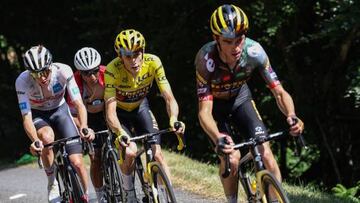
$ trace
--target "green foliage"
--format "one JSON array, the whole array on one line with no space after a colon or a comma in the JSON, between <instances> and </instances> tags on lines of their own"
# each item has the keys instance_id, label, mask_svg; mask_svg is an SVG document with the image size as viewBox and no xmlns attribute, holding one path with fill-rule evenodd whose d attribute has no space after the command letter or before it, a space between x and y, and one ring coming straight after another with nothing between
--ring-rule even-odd
<instances>
[{"instance_id":1,"label":"green foliage","mask_svg":"<svg viewBox=\"0 0 360 203\"><path fill-rule=\"evenodd\" d=\"M358 181L356 186L349 188L347 188L341 184L337 184L336 186L331 189L333 193L335 196L350 200L357 203L360 203L360 197L359 193L357 196L357 194L360 189L360 181Z\"/></svg>"},{"instance_id":2,"label":"green foliage","mask_svg":"<svg viewBox=\"0 0 360 203\"><path fill-rule=\"evenodd\" d=\"M294 150L292 148L288 147L286 150L287 163L287 167L289 170L289 176L294 178L298 178L312 166L312 164L318 161L320 157L320 152L317 147L318 146L311 145L310 147L309 145L307 150L301 150L301 154L296 154Z\"/></svg>"}]
</instances>

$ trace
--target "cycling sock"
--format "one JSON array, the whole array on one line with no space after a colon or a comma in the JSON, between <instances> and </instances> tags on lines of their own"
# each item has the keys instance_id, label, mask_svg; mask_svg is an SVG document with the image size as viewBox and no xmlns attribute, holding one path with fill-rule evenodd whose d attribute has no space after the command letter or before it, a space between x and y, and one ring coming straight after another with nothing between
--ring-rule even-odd
<instances>
[{"instance_id":1,"label":"cycling sock","mask_svg":"<svg viewBox=\"0 0 360 203\"><path fill-rule=\"evenodd\" d=\"M228 203L237 203L237 196L235 193L234 195L230 195L226 196Z\"/></svg>"},{"instance_id":2,"label":"cycling sock","mask_svg":"<svg viewBox=\"0 0 360 203\"><path fill-rule=\"evenodd\" d=\"M122 174L122 176L124 184L124 189L127 190L133 190L134 188L134 180L133 182L134 178L133 175L129 174L131 175L128 175Z\"/></svg>"},{"instance_id":3,"label":"cycling sock","mask_svg":"<svg viewBox=\"0 0 360 203\"><path fill-rule=\"evenodd\" d=\"M48 179L48 185L52 185L54 183L55 177L55 167L53 163L50 167L46 168L44 168L46 174Z\"/></svg>"}]
</instances>

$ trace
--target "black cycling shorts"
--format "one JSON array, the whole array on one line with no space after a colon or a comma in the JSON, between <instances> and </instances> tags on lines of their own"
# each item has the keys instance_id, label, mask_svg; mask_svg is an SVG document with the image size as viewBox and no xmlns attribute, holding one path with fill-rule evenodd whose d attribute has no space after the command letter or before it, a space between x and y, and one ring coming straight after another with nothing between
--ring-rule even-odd
<instances>
[{"instance_id":1,"label":"black cycling shorts","mask_svg":"<svg viewBox=\"0 0 360 203\"><path fill-rule=\"evenodd\" d=\"M96 133L97 131L108 130L105 119L104 111L103 111L96 113L92 113L88 112L88 124L89 128L93 129ZM92 142L95 149L99 149L101 148L103 144L105 139L102 139L105 137L100 137L104 135L105 134L100 134L99 136L98 134Z\"/></svg>"},{"instance_id":2,"label":"black cycling shorts","mask_svg":"<svg viewBox=\"0 0 360 203\"><path fill-rule=\"evenodd\" d=\"M230 125L233 125L240 134L242 138L247 138L254 137L262 135L267 135L267 131L265 126L257 109L254 102L251 98L246 99L239 102L239 98L231 100L213 100L213 116L217 123L217 126L220 132L222 132L231 135L235 142L240 141L240 137L234 137L230 128Z\"/></svg>"},{"instance_id":3,"label":"black cycling shorts","mask_svg":"<svg viewBox=\"0 0 360 203\"><path fill-rule=\"evenodd\" d=\"M69 107L65 101L62 105L52 110L44 111L33 109L31 110L34 124L37 131L44 126L50 126L53 130L55 134L55 140L63 138L71 137L79 135L78 129L77 128L70 113ZM66 150L68 154L78 154L82 153L82 147L81 140L80 138L73 140L72 139L71 143L66 144Z\"/></svg>"},{"instance_id":4,"label":"black cycling shorts","mask_svg":"<svg viewBox=\"0 0 360 203\"><path fill-rule=\"evenodd\" d=\"M145 98L142 102L139 107L130 112L127 111L119 108L117 108L117 115L122 127L129 135L133 135L138 136L143 134L150 133L158 132L158 125L156 120L153 114L150 109L149 104L147 99ZM153 137L153 139L149 140L148 143L153 144L160 144L161 142L161 137L162 136L158 135Z\"/></svg>"}]
</instances>

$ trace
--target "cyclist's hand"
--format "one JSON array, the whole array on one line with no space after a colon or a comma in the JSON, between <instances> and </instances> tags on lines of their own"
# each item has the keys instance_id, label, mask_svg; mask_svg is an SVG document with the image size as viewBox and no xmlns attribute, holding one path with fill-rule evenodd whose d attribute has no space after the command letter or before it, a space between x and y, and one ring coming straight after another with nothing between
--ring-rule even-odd
<instances>
[{"instance_id":1,"label":"cyclist's hand","mask_svg":"<svg viewBox=\"0 0 360 203\"><path fill-rule=\"evenodd\" d=\"M84 140L92 142L90 141L93 141L95 139L95 135L94 131L90 128L82 128L81 131L80 135Z\"/></svg>"},{"instance_id":2,"label":"cyclist's hand","mask_svg":"<svg viewBox=\"0 0 360 203\"><path fill-rule=\"evenodd\" d=\"M117 137L115 140L115 144L118 149L119 147L120 144L123 147L128 147L130 143L130 137L126 131L122 129L116 133Z\"/></svg>"},{"instance_id":3,"label":"cyclist's hand","mask_svg":"<svg viewBox=\"0 0 360 203\"><path fill-rule=\"evenodd\" d=\"M218 138L217 144L215 148L216 153L220 154L218 155L228 154L232 153L234 151L233 147L234 143L232 139L229 135L223 134L221 132L222 137Z\"/></svg>"},{"instance_id":4,"label":"cyclist's hand","mask_svg":"<svg viewBox=\"0 0 360 203\"><path fill-rule=\"evenodd\" d=\"M290 126L290 134L293 136L297 136L301 134L303 132L304 128L304 124L302 120L295 116L289 116L288 118L287 116L287 121Z\"/></svg>"},{"instance_id":5,"label":"cyclist's hand","mask_svg":"<svg viewBox=\"0 0 360 203\"><path fill-rule=\"evenodd\" d=\"M31 151L32 155L37 156L41 155L41 153L43 148L43 144L41 140L35 140L30 146L30 153Z\"/></svg>"},{"instance_id":6,"label":"cyclist's hand","mask_svg":"<svg viewBox=\"0 0 360 203\"><path fill-rule=\"evenodd\" d=\"M172 116L171 115L169 123L171 128L176 132L174 133L180 134L184 134L185 130L185 125L182 121L178 121L176 117Z\"/></svg>"}]
</instances>

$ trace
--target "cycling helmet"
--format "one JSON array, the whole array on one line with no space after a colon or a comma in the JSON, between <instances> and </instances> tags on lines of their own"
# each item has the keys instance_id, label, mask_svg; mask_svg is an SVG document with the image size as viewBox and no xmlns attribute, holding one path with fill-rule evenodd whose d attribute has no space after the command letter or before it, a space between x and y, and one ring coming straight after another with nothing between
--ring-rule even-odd
<instances>
[{"instance_id":1,"label":"cycling helmet","mask_svg":"<svg viewBox=\"0 0 360 203\"><path fill-rule=\"evenodd\" d=\"M226 38L235 38L242 35L246 33L248 29L248 19L246 15L239 7L232 5L225 4L217 8L213 13L210 20L210 27L212 31L213 34L218 36L222 36Z\"/></svg>"},{"instance_id":2,"label":"cycling helmet","mask_svg":"<svg viewBox=\"0 0 360 203\"><path fill-rule=\"evenodd\" d=\"M40 45L38 46L34 46L30 48L30 49L26 51L23 57L24 63L26 69L32 72L41 72L48 69L52 63L52 56L49 50L44 47L45 46Z\"/></svg>"},{"instance_id":3,"label":"cycling helmet","mask_svg":"<svg viewBox=\"0 0 360 203\"><path fill-rule=\"evenodd\" d=\"M82 48L76 52L74 59L74 64L77 69L81 71L88 71L96 68L100 65L101 61L101 57L97 50L93 49L95 48L88 47L84 47Z\"/></svg>"},{"instance_id":4,"label":"cycling helmet","mask_svg":"<svg viewBox=\"0 0 360 203\"><path fill-rule=\"evenodd\" d=\"M116 52L120 55L131 55L135 54L133 53L140 50L144 52L145 46L145 40L143 36L140 32L133 29L128 29L123 31L118 34L115 40L114 47Z\"/></svg>"}]
</instances>

